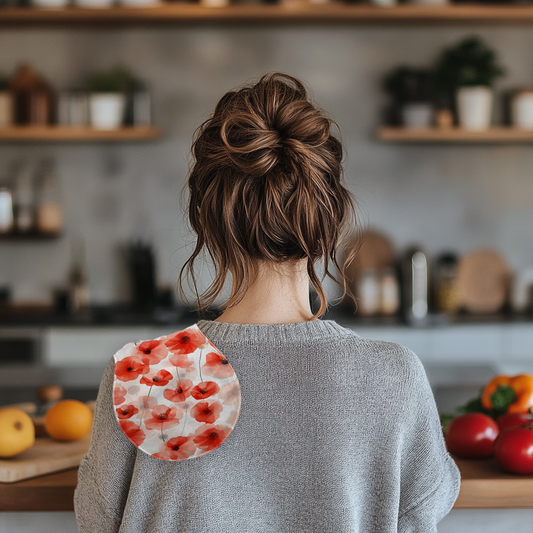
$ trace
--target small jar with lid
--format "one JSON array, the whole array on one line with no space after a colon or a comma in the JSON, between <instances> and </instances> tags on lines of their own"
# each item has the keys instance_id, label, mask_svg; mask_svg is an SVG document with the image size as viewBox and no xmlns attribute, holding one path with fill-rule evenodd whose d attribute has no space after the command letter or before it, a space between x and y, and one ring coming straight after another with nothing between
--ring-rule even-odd
<instances>
[{"instance_id":1,"label":"small jar with lid","mask_svg":"<svg viewBox=\"0 0 533 533\"><path fill-rule=\"evenodd\" d=\"M399 311L400 303L400 295L398 278L393 268L385 268L381 274L380 285L380 312L384 315L394 315Z\"/></svg>"},{"instance_id":2,"label":"small jar with lid","mask_svg":"<svg viewBox=\"0 0 533 533\"><path fill-rule=\"evenodd\" d=\"M13 208L12 193L10 189L7 185L0 183L0 234L8 234L13 231L14 223Z\"/></svg>"},{"instance_id":3,"label":"small jar with lid","mask_svg":"<svg viewBox=\"0 0 533 533\"><path fill-rule=\"evenodd\" d=\"M515 92L512 99L511 110L512 123L514 127L521 129L533 129L533 89L523 89Z\"/></svg>"},{"instance_id":4,"label":"small jar with lid","mask_svg":"<svg viewBox=\"0 0 533 533\"><path fill-rule=\"evenodd\" d=\"M55 161L52 159L47 159L42 162L40 174L38 177L37 200L35 217L36 221L36 231L41 234L57 234L62 230L63 224L63 214L62 209L61 194L55 170Z\"/></svg>"},{"instance_id":5,"label":"small jar with lid","mask_svg":"<svg viewBox=\"0 0 533 533\"><path fill-rule=\"evenodd\" d=\"M379 313L380 309L380 282L377 270L373 268L365 268L362 272L357 287L358 299L358 313L362 315L369 316Z\"/></svg>"},{"instance_id":6,"label":"small jar with lid","mask_svg":"<svg viewBox=\"0 0 533 533\"><path fill-rule=\"evenodd\" d=\"M444 253L437 258L435 266L435 291L437 308L441 312L449 314L455 313L459 307L459 300L456 280L458 257L453 253Z\"/></svg>"}]
</instances>

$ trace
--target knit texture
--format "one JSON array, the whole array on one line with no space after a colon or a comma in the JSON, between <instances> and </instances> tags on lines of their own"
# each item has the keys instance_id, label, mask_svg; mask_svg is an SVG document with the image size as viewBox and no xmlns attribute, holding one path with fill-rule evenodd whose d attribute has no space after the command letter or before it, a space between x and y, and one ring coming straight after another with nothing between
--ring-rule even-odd
<instances>
[{"instance_id":1,"label":"knit texture","mask_svg":"<svg viewBox=\"0 0 533 533\"><path fill-rule=\"evenodd\" d=\"M200 457L183 461L163 461L138 450L122 432L114 415L112 399L114 360L109 361L98 394L90 449L80 465L74 503L80 533L342 533L437 532L437 523L449 512L459 493L460 472L447 452L433 395L421 362L411 350L394 343L368 340L332 320L270 325L241 325L202 320L196 323L205 336L229 359L241 385L241 410L235 429L219 447Z\"/></svg>"}]
</instances>

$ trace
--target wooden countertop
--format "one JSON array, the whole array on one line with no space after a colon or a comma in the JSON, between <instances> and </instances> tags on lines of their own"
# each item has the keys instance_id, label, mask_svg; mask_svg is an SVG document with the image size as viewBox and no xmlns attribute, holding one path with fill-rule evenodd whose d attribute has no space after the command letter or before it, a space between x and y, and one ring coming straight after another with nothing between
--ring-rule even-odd
<instances>
[{"instance_id":1,"label":"wooden countertop","mask_svg":"<svg viewBox=\"0 0 533 533\"><path fill-rule=\"evenodd\" d=\"M453 508L533 508L533 475L517 475L507 474L500 469L494 459L482 460L467 460L455 458L461 473L462 478L460 494ZM0 483L0 511L72 511L74 490L77 482L77 468L61 472L38 477L14 483Z\"/></svg>"}]
</instances>

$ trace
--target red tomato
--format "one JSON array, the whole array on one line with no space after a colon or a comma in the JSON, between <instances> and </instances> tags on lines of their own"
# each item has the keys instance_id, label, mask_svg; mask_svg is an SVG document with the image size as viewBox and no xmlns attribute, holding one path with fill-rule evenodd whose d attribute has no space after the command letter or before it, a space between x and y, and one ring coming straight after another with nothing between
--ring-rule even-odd
<instances>
[{"instance_id":1,"label":"red tomato","mask_svg":"<svg viewBox=\"0 0 533 533\"><path fill-rule=\"evenodd\" d=\"M494 442L499 434L499 430L495 421L487 415L480 413L468 413L454 418L450 423L446 435L446 442L449 452L463 458L482 458L492 456Z\"/></svg>"},{"instance_id":2,"label":"red tomato","mask_svg":"<svg viewBox=\"0 0 533 533\"><path fill-rule=\"evenodd\" d=\"M494 447L495 457L500 466L509 472L523 474L529 474L533 473L533 425L526 427L515 427L507 429L501 433L496 442Z\"/></svg>"},{"instance_id":3,"label":"red tomato","mask_svg":"<svg viewBox=\"0 0 533 533\"><path fill-rule=\"evenodd\" d=\"M533 421L533 417L528 414L504 414L499 416L496 420L500 433L509 428L527 424L531 424Z\"/></svg>"}]
</instances>

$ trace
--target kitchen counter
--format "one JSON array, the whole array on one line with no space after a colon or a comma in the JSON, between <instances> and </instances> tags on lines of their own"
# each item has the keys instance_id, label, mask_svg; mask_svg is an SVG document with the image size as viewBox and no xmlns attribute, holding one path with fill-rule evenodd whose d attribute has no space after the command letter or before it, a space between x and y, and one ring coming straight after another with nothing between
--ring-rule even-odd
<instances>
[{"instance_id":1,"label":"kitchen counter","mask_svg":"<svg viewBox=\"0 0 533 533\"><path fill-rule=\"evenodd\" d=\"M527 475L523 476L507 474L499 468L494 459L482 460L466 460L456 458L462 477L460 494L455 504L454 509L479 508L533 508L533 475ZM0 511L72 511L74 490L77 482L77 468L9 484L0 482Z\"/></svg>"}]
</instances>

